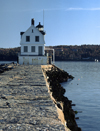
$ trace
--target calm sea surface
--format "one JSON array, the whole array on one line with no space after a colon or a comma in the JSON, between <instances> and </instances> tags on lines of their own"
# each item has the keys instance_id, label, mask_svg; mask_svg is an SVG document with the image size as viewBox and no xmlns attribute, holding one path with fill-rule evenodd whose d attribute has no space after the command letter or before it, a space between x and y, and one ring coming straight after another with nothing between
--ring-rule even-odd
<instances>
[{"instance_id":1,"label":"calm sea surface","mask_svg":"<svg viewBox=\"0 0 100 131\"><path fill-rule=\"evenodd\" d=\"M63 83L62 85L66 90L65 96L69 97L67 98L71 100L72 100L73 103L77 105L72 109L79 111L82 111L82 113L79 113L75 116L80 118L77 121L78 126L82 128L82 131L100 131L100 62L55 62L55 65L61 68L69 73L69 74L74 76L75 78L71 81Z\"/></svg>"},{"instance_id":2,"label":"calm sea surface","mask_svg":"<svg viewBox=\"0 0 100 131\"><path fill-rule=\"evenodd\" d=\"M17 63L17 61L0 61L0 64L6 64L13 63L11 62Z\"/></svg>"}]
</instances>

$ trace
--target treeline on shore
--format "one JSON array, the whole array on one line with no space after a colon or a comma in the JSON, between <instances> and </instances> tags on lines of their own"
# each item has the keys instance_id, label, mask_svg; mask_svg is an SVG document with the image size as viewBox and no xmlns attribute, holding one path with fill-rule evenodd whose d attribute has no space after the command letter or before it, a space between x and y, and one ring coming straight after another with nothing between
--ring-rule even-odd
<instances>
[{"instance_id":1,"label":"treeline on shore","mask_svg":"<svg viewBox=\"0 0 100 131\"><path fill-rule=\"evenodd\" d=\"M55 49L55 60L58 61L94 61L96 59L100 61L100 45L84 45L76 46L78 45L72 46L73 45L68 46L66 45L62 45L60 46L50 46L49 48Z\"/></svg>"},{"instance_id":2,"label":"treeline on shore","mask_svg":"<svg viewBox=\"0 0 100 131\"><path fill-rule=\"evenodd\" d=\"M75 45L76 46L69 45L71 46L66 45L62 45L60 46L47 46L47 48L50 48L55 50L55 60L58 61L95 61L93 60L98 59L100 62L100 45L83 45L79 46ZM0 48L0 61L17 61L18 55L19 52L20 54L20 47L15 47L17 48Z\"/></svg>"},{"instance_id":3,"label":"treeline on shore","mask_svg":"<svg viewBox=\"0 0 100 131\"><path fill-rule=\"evenodd\" d=\"M17 48L0 48L0 61L17 61L18 57L18 53L20 52L20 47L15 47Z\"/></svg>"}]
</instances>

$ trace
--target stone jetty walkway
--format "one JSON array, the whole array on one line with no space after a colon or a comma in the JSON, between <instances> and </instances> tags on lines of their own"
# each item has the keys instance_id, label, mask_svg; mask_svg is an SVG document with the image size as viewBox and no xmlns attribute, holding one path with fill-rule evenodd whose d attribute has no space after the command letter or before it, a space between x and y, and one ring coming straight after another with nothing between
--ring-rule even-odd
<instances>
[{"instance_id":1,"label":"stone jetty walkway","mask_svg":"<svg viewBox=\"0 0 100 131\"><path fill-rule=\"evenodd\" d=\"M44 78L42 73L41 66L37 66L29 65L27 66L17 66L13 69L9 71L3 72L5 73L0 74L0 131L47 131L65 131L65 129L61 122L58 118L58 116L55 105L53 103L48 92Z\"/></svg>"}]
</instances>

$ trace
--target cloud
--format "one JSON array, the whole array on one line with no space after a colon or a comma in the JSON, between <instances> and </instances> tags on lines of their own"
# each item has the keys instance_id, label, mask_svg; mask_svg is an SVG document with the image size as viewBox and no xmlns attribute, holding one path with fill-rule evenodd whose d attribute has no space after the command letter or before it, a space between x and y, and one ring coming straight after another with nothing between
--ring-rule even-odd
<instances>
[{"instance_id":1,"label":"cloud","mask_svg":"<svg viewBox=\"0 0 100 131\"><path fill-rule=\"evenodd\" d=\"M20 9L6 10L2 10L5 12L32 12L30 11L39 12L43 12L43 10L46 11L99 11L100 9L100 8L75 8L71 7L69 8L65 9L67 8L51 8L37 9Z\"/></svg>"},{"instance_id":2,"label":"cloud","mask_svg":"<svg viewBox=\"0 0 100 131\"><path fill-rule=\"evenodd\" d=\"M88 10L100 10L100 8L91 8Z\"/></svg>"},{"instance_id":3,"label":"cloud","mask_svg":"<svg viewBox=\"0 0 100 131\"><path fill-rule=\"evenodd\" d=\"M65 10L68 11L74 11L77 10L75 11L81 10L85 10L92 11L96 11L100 10L100 8L69 8Z\"/></svg>"},{"instance_id":4,"label":"cloud","mask_svg":"<svg viewBox=\"0 0 100 131\"><path fill-rule=\"evenodd\" d=\"M82 10L95 11L97 10L98 12L100 9L100 8L74 8L70 7L70 8L65 9L67 8L44 8L44 12L45 11L55 11L59 10L66 11L73 11L77 10L75 11ZM42 11L43 11L43 10L39 10Z\"/></svg>"},{"instance_id":5,"label":"cloud","mask_svg":"<svg viewBox=\"0 0 100 131\"><path fill-rule=\"evenodd\" d=\"M83 10L83 8L67 8L69 9L65 9L68 10Z\"/></svg>"}]
</instances>

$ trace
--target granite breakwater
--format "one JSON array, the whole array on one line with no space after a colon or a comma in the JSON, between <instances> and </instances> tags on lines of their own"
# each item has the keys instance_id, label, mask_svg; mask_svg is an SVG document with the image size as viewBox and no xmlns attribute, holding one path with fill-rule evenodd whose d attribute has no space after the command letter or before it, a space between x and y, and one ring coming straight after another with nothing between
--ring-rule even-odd
<instances>
[{"instance_id":1,"label":"granite breakwater","mask_svg":"<svg viewBox=\"0 0 100 131\"><path fill-rule=\"evenodd\" d=\"M72 108L72 100L71 102L68 98L64 96L65 90L61 85L60 83L63 82L67 81L69 79L73 79L74 77L70 75L66 72L65 71L60 69L54 65L49 65L45 66L42 66L42 71L43 71L46 82L46 84L48 88L51 98L55 104L58 112L59 117L64 125L66 130L67 131L69 130L74 131L81 131L81 130L80 126L79 128L75 120L75 112Z\"/></svg>"},{"instance_id":2,"label":"granite breakwater","mask_svg":"<svg viewBox=\"0 0 100 131\"><path fill-rule=\"evenodd\" d=\"M9 64L1 65L0 68L0 115L1 113L0 120L0 131L5 131L24 130L31 131L29 130L38 131L53 131L51 130L58 131L81 131L81 128L79 128L75 120L75 113L72 109L72 101L68 100L68 98L64 97L65 89L61 87L60 83L68 80L69 79L73 79L73 76L70 75L66 72L60 69L53 65L40 66L38 65L20 65L12 63L13 64ZM45 77L45 82L44 80Z\"/></svg>"},{"instance_id":3,"label":"granite breakwater","mask_svg":"<svg viewBox=\"0 0 100 131\"><path fill-rule=\"evenodd\" d=\"M58 118L57 110L56 109L55 105L51 99L47 89L43 74L41 68L41 66L37 65L13 65L13 67L12 69L8 71L4 71L4 72L0 74L0 131L65 131L65 127L64 126Z\"/></svg>"}]
</instances>

